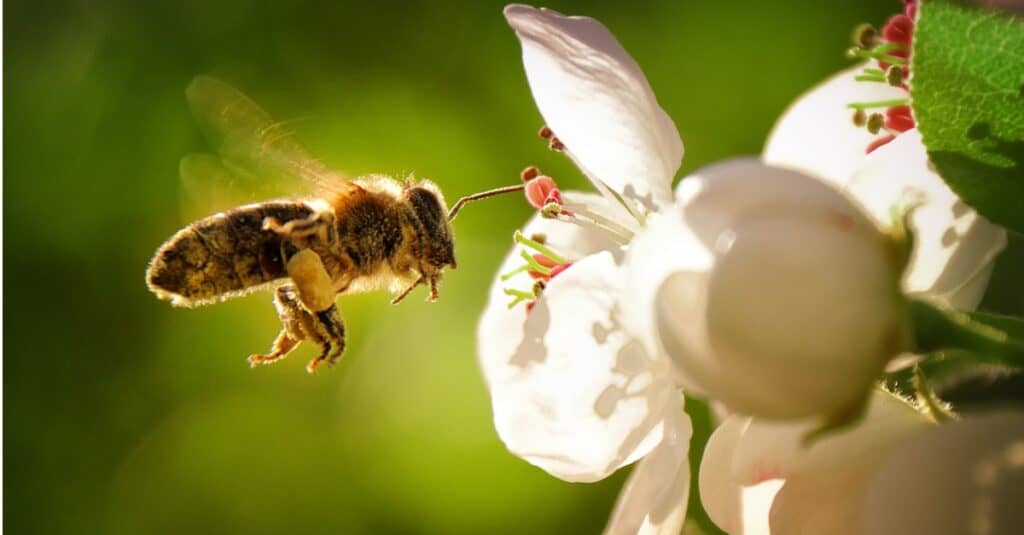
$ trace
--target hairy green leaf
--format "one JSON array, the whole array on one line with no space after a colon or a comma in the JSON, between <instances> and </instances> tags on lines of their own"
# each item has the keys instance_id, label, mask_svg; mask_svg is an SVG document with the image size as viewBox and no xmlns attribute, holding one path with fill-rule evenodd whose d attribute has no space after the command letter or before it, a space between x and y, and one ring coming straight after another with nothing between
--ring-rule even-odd
<instances>
[{"instance_id":1,"label":"hairy green leaf","mask_svg":"<svg viewBox=\"0 0 1024 535\"><path fill-rule=\"evenodd\" d=\"M913 42L911 90L913 111L926 148L939 173L954 191L989 220L1018 231L1024 231L1024 20L1006 13L972 8L953 0L926 0L921 3Z\"/></svg>"}]
</instances>

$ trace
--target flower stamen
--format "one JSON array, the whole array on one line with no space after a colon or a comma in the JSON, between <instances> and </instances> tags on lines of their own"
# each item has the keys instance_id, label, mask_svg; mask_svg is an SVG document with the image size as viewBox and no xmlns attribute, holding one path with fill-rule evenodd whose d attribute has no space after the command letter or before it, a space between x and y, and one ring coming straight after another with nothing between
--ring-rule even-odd
<instances>
[{"instance_id":1,"label":"flower stamen","mask_svg":"<svg viewBox=\"0 0 1024 535\"><path fill-rule=\"evenodd\" d=\"M851 58L874 59L880 68L867 68L854 79L858 81L881 83L907 90L906 82L910 75L910 66L912 43L917 5L916 0L904 0L904 12L891 16L880 33L868 24L858 25L853 34L853 47L847 50L847 55ZM884 130L887 134L872 141L865 150L869 153L893 140L895 136L914 127L915 122L911 114L909 97L875 102L853 102L847 106L855 109L854 122L858 127L866 127L870 133L877 134ZM879 113L865 114L863 109L886 108L884 115Z\"/></svg>"},{"instance_id":2,"label":"flower stamen","mask_svg":"<svg viewBox=\"0 0 1024 535\"><path fill-rule=\"evenodd\" d=\"M556 264L555 262L551 261L542 255L530 255L526 250L521 250L520 255L526 263L525 265L530 276L534 278L540 278L550 276L551 270L551 266Z\"/></svg>"},{"instance_id":3,"label":"flower stamen","mask_svg":"<svg viewBox=\"0 0 1024 535\"><path fill-rule=\"evenodd\" d=\"M599 220L578 213L574 213L563 210L558 207L552 207L560 209L558 211L552 210L548 213L542 212L543 216L561 221L574 224L592 230L598 231L613 241L621 245L628 244L633 233L606 219L602 218Z\"/></svg>"},{"instance_id":4,"label":"flower stamen","mask_svg":"<svg viewBox=\"0 0 1024 535\"><path fill-rule=\"evenodd\" d=\"M907 54L903 44L896 43L887 43L871 49L867 49L856 46L849 48L846 53L848 58L853 59L874 59L887 66L892 64L899 65L903 65L907 63L907 59L898 54Z\"/></svg>"},{"instance_id":5,"label":"flower stamen","mask_svg":"<svg viewBox=\"0 0 1024 535\"><path fill-rule=\"evenodd\" d=\"M518 252L524 263L501 275L501 280L506 281L521 273L526 272L534 281L529 291L513 288L503 288L503 292L514 299L507 305L510 309L522 302L527 302L527 314L531 309L546 287L548 282L573 264L542 243L545 239L544 235L535 236L543 239L539 240L525 237L518 230L515 234L515 242L525 247ZM532 254L528 250L537 251Z\"/></svg>"},{"instance_id":6,"label":"flower stamen","mask_svg":"<svg viewBox=\"0 0 1024 535\"><path fill-rule=\"evenodd\" d=\"M520 177L523 183L527 183L534 179L538 177L539 173L539 169L535 166L528 166L520 173Z\"/></svg>"},{"instance_id":7,"label":"flower stamen","mask_svg":"<svg viewBox=\"0 0 1024 535\"><path fill-rule=\"evenodd\" d=\"M507 305L510 310L518 304L525 301L532 302L536 297L528 292L511 288L503 288L503 292L507 295L513 297L513 300Z\"/></svg>"},{"instance_id":8,"label":"flower stamen","mask_svg":"<svg viewBox=\"0 0 1024 535\"><path fill-rule=\"evenodd\" d=\"M550 150L558 152L564 151L565 147L563 143L555 136L553 131L545 124L538 132L538 136L543 139L548 141L548 145Z\"/></svg>"},{"instance_id":9,"label":"flower stamen","mask_svg":"<svg viewBox=\"0 0 1024 535\"><path fill-rule=\"evenodd\" d=\"M847 108L858 109L885 108L895 106L900 106L909 105L910 101L909 97L905 98L901 98L878 101L862 102L855 102L847 104Z\"/></svg>"},{"instance_id":10,"label":"flower stamen","mask_svg":"<svg viewBox=\"0 0 1024 535\"><path fill-rule=\"evenodd\" d=\"M525 236L521 232L517 231L514 234L514 242L520 244L537 252L553 260L559 264L564 264L569 262L569 261L545 245L537 241Z\"/></svg>"}]
</instances>

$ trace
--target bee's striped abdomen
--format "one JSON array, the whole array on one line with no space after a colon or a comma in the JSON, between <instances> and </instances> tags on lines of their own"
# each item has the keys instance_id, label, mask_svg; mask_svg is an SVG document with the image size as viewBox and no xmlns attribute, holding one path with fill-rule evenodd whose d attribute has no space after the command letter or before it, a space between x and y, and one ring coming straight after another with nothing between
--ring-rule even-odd
<instances>
[{"instance_id":1,"label":"bee's striped abdomen","mask_svg":"<svg viewBox=\"0 0 1024 535\"><path fill-rule=\"evenodd\" d=\"M286 276L284 261L281 256L283 239L272 231L261 230L264 218L273 217L282 222L308 218L314 211L303 202L273 201L245 206L205 218L186 227L170 238L157 252L147 272L147 284L160 298L170 299L175 306L192 306L211 303L246 293L250 290Z\"/></svg>"}]
</instances>

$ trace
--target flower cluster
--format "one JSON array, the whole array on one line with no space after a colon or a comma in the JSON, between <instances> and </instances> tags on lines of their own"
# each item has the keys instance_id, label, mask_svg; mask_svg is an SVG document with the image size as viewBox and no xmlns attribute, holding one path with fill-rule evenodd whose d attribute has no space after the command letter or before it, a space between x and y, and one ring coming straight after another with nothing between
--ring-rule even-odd
<instances>
[{"instance_id":1,"label":"flower cluster","mask_svg":"<svg viewBox=\"0 0 1024 535\"><path fill-rule=\"evenodd\" d=\"M478 352L492 401L496 431L512 453L565 481L594 482L638 460L608 523L608 533L678 533L685 518L690 487L689 444L692 432L682 394L714 402L728 413L708 444L699 476L701 498L713 521L730 532L875 532L879 526L902 526L901 533L918 531L912 513L891 499L900 492L917 492L909 482L951 454L933 447L940 439L964 445L965 460L984 464L991 489L1017 484L1024 468L1024 417L1008 412L936 427L917 406L876 387L885 369L919 348L910 304L924 298L938 306L972 310L980 300L1007 234L960 201L931 167L907 103L905 84L916 2L908 1L904 12L890 20L881 33L861 29L856 55L879 62L880 69L859 66L840 73L799 99L779 120L760 156L732 159L701 168L671 187L684 153L681 137L635 61L601 22L520 5L506 7L505 16L520 41L528 83L546 125L539 134L555 149L573 160L596 192L564 191L533 166L522 172L527 200L538 212L514 237L513 248L500 267L478 328ZM846 117L849 102L871 102L889 109L854 125ZM997 506L984 520L1003 522L1021 515ZM998 426L1005 431L973 444L965 436ZM976 513L951 506L946 517L959 521ZM955 485L939 497L951 502L959 498Z\"/></svg>"}]
</instances>

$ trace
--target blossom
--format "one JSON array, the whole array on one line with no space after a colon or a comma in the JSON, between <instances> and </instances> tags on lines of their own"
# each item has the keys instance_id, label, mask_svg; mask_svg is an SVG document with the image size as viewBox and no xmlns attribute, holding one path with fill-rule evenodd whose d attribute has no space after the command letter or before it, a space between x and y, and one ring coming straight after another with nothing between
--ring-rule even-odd
<instances>
[{"instance_id":1,"label":"blossom","mask_svg":"<svg viewBox=\"0 0 1024 535\"><path fill-rule=\"evenodd\" d=\"M803 173L765 165L755 158L727 161L700 169L680 182L677 205L661 214L630 250L632 291L639 309L631 312L652 326L654 345L671 356L677 381L689 390L723 402L735 411L774 418L831 417L849 413L861 405L872 381L881 373L886 362L906 347L909 324L898 282L904 263L897 243L882 233L858 206L836 189ZM661 249L657 263L650 260L646 251Z\"/></svg>"},{"instance_id":2,"label":"blossom","mask_svg":"<svg viewBox=\"0 0 1024 535\"><path fill-rule=\"evenodd\" d=\"M653 344L672 355L677 379L692 393L701 393L751 415L774 418L791 418L815 415L841 420L844 410L852 413L888 360L909 349L907 334L884 301L874 303L888 312L875 317L889 321L889 350L820 336L835 321L845 321L846 335L857 335L858 299L835 299L809 306L818 310L818 316L798 314L814 302L799 298L818 288L809 298L826 299L857 281L871 283L854 264L843 265L841 250L807 247L805 267L820 266L812 273L794 265L790 275L801 280L773 279L751 267L746 306L732 305L732 315L745 308L748 325L739 330L717 326L724 316L714 312L712 282L717 276L718 260L725 259L712 248L725 228L698 222L710 211L696 206L715 177L706 176L697 182L685 177L678 187L681 206L667 222L649 225L649 238L641 236L633 250L655 247L673 251L674 260L663 261L661 267L642 266L630 275L634 295L659 297L642 299L638 312L651 318ZM906 211L914 245L902 275L902 292L910 297L925 297L962 309L973 309L981 299L996 257L1006 244L1006 230L992 224L962 202L930 167L917 129L907 130L869 154L864 151L872 135L850 122L844 104L854 100L885 100L900 88L854 81L859 66L832 78L799 99L779 120L766 144L761 173L767 177L780 167L817 178L845 192L886 233L899 234L900 206ZM778 236L778 256L796 256L809 235L787 231L796 241ZM733 227L742 226L741 207L729 208L720 202L711 212L731 219ZM793 190L791 209L807 210L812 198L809 187L806 194ZM839 267L828 269L818 252L831 251ZM745 172L751 184L759 180L753 162ZM874 328L868 340L875 340L887 327L879 322ZM697 229L698 239L687 239L686 228ZM744 350L737 352L737 339L747 342ZM884 300L877 292L859 294ZM718 167L714 175L729 174ZM842 314L854 314L848 322Z\"/></svg>"},{"instance_id":3,"label":"blossom","mask_svg":"<svg viewBox=\"0 0 1024 535\"><path fill-rule=\"evenodd\" d=\"M779 119L768 139L762 157L769 164L799 170L842 188L859 201L881 226L892 225L892 208L903 199L916 206L910 213L910 226L914 233L915 244L903 282L904 291L912 295L926 295L959 309L973 309L981 300L997 255L1006 247L1006 230L988 221L960 200L930 166L919 134L915 128L901 133L890 143L869 154L863 151L873 135L849 121L847 103L857 101L884 101L903 91L883 84L857 82L854 78L863 66L856 66L836 74L798 99Z\"/></svg>"},{"instance_id":4,"label":"blossom","mask_svg":"<svg viewBox=\"0 0 1024 535\"><path fill-rule=\"evenodd\" d=\"M521 43L526 76L537 105L549 128L544 133L555 149L565 152L601 193L560 192L531 169L523 178L545 181L527 191L532 204L542 209L517 235L517 245L501 265L478 329L478 353L492 400L495 428L510 451L553 475L569 481L596 481L640 459L624 489L607 528L611 533L677 532L684 520L689 486L688 445L692 427L682 408L682 396L670 377L668 361L638 340L623 309L621 290L627 283L621 263L632 238L654 212L672 202L671 184L684 150L675 126L659 105L641 69L606 28L595 20L512 4L504 12Z\"/></svg>"},{"instance_id":5,"label":"blossom","mask_svg":"<svg viewBox=\"0 0 1024 535\"><path fill-rule=\"evenodd\" d=\"M1013 501L1024 478L1024 413L995 411L936 426L903 399L876 390L862 423L806 446L801 439L813 422L773 422L736 415L729 416L709 439L700 470L699 484L702 501L712 520L728 533L935 533L977 533L1008 532L1022 520L1022 512Z\"/></svg>"},{"instance_id":6,"label":"blossom","mask_svg":"<svg viewBox=\"0 0 1024 535\"><path fill-rule=\"evenodd\" d=\"M803 439L816 423L809 421L774 422L761 418L730 416L715 432L707 446L700 474L700 491L705 507L718 525L733 533L764 533L772 531L849 532L969 532L964 505L971 501L962 494L973 489L966 474L974 455L997 440L1010 445L1012 436L993 431L1012 424L1019 430L1021 415L991 416L989 420L972 420L928 430L924 419L910 407L889 395L876 392L863 420L848 430L804 448ZM903 292L963 309L974 309L982 297L996 257L1006 244L1006 232L965 205L930 167L919 133L913 128L898 128L886 143L868 152L873 135L849 121L845 105L850 102L885 101L904 96L903 89L853 80L863 65L839 73L798 99L775 125L762 157L769 164L798 170L834 184L856 199L879 225L886 229L893 225L893 206L910 206L908 225L914 234L914 246L902 279ZM955 465L958 481L916 488ZM990 522L1014 511L999 509L977 522ZM957 448L939 448L947 440ZM978 435L980 425L990 434Z\"/></svg>"}]
</instances>

